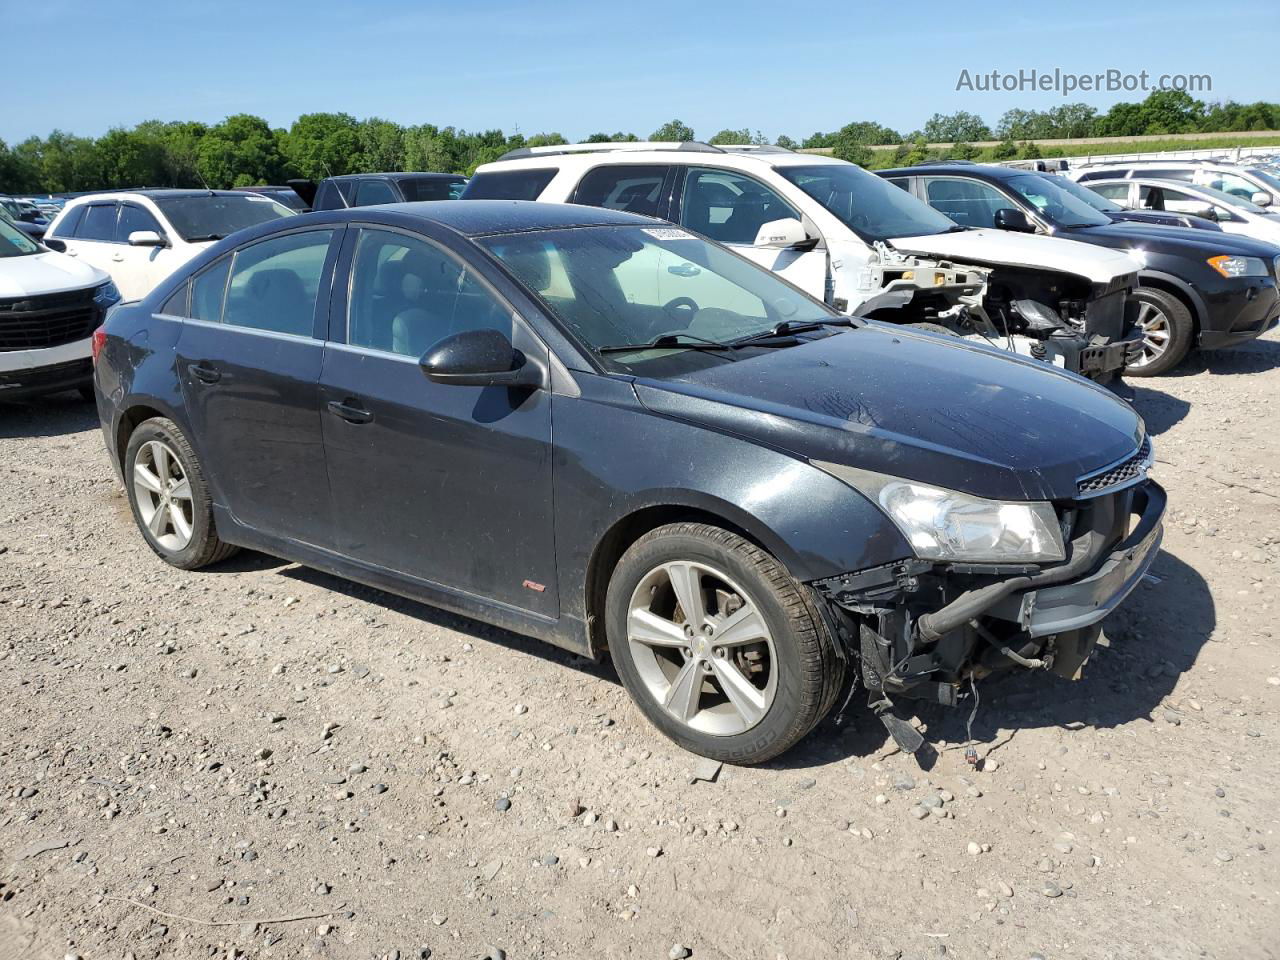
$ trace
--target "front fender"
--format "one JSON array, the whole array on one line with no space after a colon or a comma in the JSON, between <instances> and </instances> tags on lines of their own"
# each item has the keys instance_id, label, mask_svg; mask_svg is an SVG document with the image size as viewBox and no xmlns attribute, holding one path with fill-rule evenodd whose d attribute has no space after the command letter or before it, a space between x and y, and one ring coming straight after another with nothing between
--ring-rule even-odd
<instances>
[{"instance_id":1,"label":"front fender","mask_svg":"<svg viewBox=\"0 0 1280 960\"><path fill-rule=\"evenodd\" d=\"M568 615L584 618L588 606L586 587L593 551L618 524L641 511L659 507L684 507L718 517L747 534L778 558L797 579L809 581L909 557L913 553L899 531L877 507L852 488L804 460L743 438L696 424L657 416L639 405L628 383L593 377L581 397L556 396L553 417L556 437L555 498L557 561Z\"/></svg>"}]
</instances>

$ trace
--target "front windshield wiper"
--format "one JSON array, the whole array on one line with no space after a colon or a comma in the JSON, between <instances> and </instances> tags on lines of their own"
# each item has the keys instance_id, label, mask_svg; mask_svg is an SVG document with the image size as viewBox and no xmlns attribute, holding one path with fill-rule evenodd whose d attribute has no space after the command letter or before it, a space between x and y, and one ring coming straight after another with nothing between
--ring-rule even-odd
<instances>
[{"instance_id":1,"label":"front windshield wiper","mask_svg":"<svg viewBox=\"0 0 1280 960\"><path fill-rule=\"evenodd\" d=\"M186 238L187 242L192 242L217 241L223 239L227 234L209 233L211 234L192 236Z\"/></svg>"},{"instance_id":2,"label":"front windshield wiper","mask_svg":"<svg viewBox=\"0 0 1280 960\"><path fill-rule=\"evenodd\" d=\"M598 353L638 352L649 349L675 348L697 350L733 350L735 345L707 339L685 333L667 333L659 336L647 342L642 343L609 345L596 348Z\"/></svg>"},{"instance_id":3,"label":"front windshield wiper","mask_svg":"<svg viewBox=\"0 0 1280 960\"><path fill-rule=\"evenodd\" d=\"M795 334L812 331L825 326L837 326L855 328L860 326L848 318L841 317L799 321L782 320L771 328L732 341L733 347L747 344L761 345L761 341L778 339L784 341L793 338Z\"/></svg>"}]
</instances>

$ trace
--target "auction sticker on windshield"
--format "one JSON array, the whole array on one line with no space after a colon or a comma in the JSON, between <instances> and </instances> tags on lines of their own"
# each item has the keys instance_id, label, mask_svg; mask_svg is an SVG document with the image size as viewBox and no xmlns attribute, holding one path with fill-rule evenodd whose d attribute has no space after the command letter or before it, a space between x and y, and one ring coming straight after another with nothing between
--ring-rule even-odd
<instances>
[{"instance_id":1,"label":"auction sticker on windshield","mask_svg":"<svg viewBox=\"0 0 1280 960\"><path fill-rule=\"evenodd\" d=\"M656 240L679 240L694 239L693 235L683 230L671 228L646 228L641 231Z\"/></svg>"}]
</instances>

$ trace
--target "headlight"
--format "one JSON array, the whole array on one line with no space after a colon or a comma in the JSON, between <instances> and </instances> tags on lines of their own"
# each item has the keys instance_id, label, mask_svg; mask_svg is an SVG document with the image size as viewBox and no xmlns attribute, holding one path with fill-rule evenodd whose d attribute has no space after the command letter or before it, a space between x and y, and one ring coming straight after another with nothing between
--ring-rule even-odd
<instances>
[{"instance_id":1,"label":"headlight","mask_svg":"<svg viewBox=\"0 0 1280 960\"><path fill-rule=\"evenodd\" d=\"M836 464L812 460L813 464L853 487L879 505L899 529L921 559L990 563L1062 561L1066 557L1058 519L1051 504L1044 502L1009 502L988 500L960 492Z\"/></svg>"},{"instance_id":2,"label":"headlight","mask_svg":"<svg viewBox=\"0 0 1280 960\"><path fill-rule=\"evenodd\" d=\"M95 289L93 298L95 303L104 309L117 303L121 300L121 296L120 292L113 281L108 281Z\"/></svg>"},{"instance_id":3,"label":"headlight","mask_svg":"<svg viewBox=\"0 0 1280 960\"><path fill-rule=\"evenodd\" d=\"M1220 255L1208 259L1207 263L1224 277L1230 278L1251 277L1258 276L1265 277L1269 275L1265 261L1260 258Z\"/></svg>"}]
</instances>

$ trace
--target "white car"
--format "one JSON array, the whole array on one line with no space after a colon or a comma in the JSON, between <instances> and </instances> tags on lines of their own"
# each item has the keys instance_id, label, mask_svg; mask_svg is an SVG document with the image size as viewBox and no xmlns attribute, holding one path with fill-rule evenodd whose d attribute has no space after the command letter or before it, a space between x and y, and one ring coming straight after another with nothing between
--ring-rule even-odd
<instances>
[{"instance_id":1,"label":"white car","mask_svg":"<svg viewBox=\"0 0 1280 960\"><path fill-rule=\"evenodd\" d=\"M645 214L687 226L777 273L841 311L881 319L920 324L976 337L1106 381L1119 372L1132 354L1124 306L1140 265L1123 253L1067 240L960 226L907 193L855 165L826 156L802 154L775 147L717 147L695 143L613 143L521 148L477 169L462 199L515 199L581 203ZM691 297L693 274L658 274L659 295L674 302Z\"/></svg>"},{"instance_id":2,"label":"white car","mask_svg":"<svg viewBox=\"0 0 1280 960\"><path fill-rule=\"evenodd\" d=\"M45 232L46 245L108 272L127 301L141 299L169 274L211 244L240 229L277 218L297 215L295 211L263 195L233 191L159 189L85 195L69 202Z\"/></svg>"},{"instance_id":3,"label":"white car","mask_svg":"<svg viewBox=\"0 0 1280 960\"><path fill-rule=\"evenodd\" d=\"M1240 164L1227 161L1194 160L1180 161L1151 160L1087 164L1069 169L1067 176L1088 187L1095 181L1121 179L1151 179L1176 180L1209 187L1251 201L1257 205L1280 207L1280 177L1260 165Z\"/></svg>"},{"instance_id":4,"label":"white car","mask_svg":"<svg viewBox=\"0 0 1280 960\"><path fill-rule=\"evenodd\" d=\"M1216 222L1224 232L1246 236L1274 244L1280 244L1280 214L1243 197L1205 186L1185 182L1135 176L1131 179L1092 179L1081 185L1126 209L1148 211L1169 211L1197 216Z\"/></svg>"},{"instance_id":5,"label":"white car","mask_svg":"<svg viewBox=\"0 0 1280 960\"><path fill-rule=\"evenodd\" d=\"M121 298L109 276L103 270L42 247L17 228L9 218L0 214L0 400L77 389L87 398L92 397L92 336L109 308Z\"/></svg>"}]
</instances>

